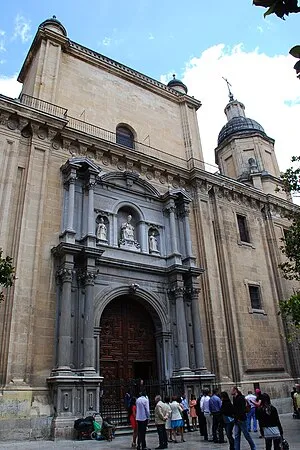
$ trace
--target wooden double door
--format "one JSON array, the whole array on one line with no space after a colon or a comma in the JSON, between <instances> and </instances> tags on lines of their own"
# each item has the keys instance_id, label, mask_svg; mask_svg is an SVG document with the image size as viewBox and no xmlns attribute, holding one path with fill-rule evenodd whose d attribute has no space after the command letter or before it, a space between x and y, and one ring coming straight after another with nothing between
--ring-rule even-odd
<instances>
[{"instance_id":1,"label":"wooden double door","mask_svg":"<svg viewBox=\"0 0 300 450\"><path fill-rule=\"evenodd\" d=\"M125 380L136 379L140 378L144 380L157 379L157 371L155 331L154 323L150 314L144 306L135 299L129 296L122 296L111 301L105 309L102 315L100 325L101 329L100 348L100 374L107 380L115 380L120 379Z\"/></svg>"}]
</instances>

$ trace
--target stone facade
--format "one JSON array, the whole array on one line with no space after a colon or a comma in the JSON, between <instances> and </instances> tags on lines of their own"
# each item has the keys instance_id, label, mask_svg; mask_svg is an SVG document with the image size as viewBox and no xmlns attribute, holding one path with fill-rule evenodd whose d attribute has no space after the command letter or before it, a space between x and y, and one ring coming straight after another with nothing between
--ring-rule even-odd
<instances>
[{"instance_id":1,"label":"stone facade","mask_svg":"<svg viewBox=\"0 0 300 450\"><path fill-rule=\"evenodd\" d=\"M216 157L222 174L212 174L205 171L196 114L201 103L186 94L184 88L169 87L69 40L64 27L54 18L41 24L20 73L23 90L18 100L0 96L0 157L2 169L0 176L0 247L14 259L18 277L0 307L0 372L2 391L0 402L0 425L4 431L12 419L18 420L26 436L49 435L51 419L53 436L69 436L74 418L100 407L101 384L107 374L117 376L116 360L108 354L107 366L101 367L106 328L100 323L104 311L116 299L135 302L143 308L155 330L156 360L152 369L159 380L182 379L187 391L198 393L202 385L218 384L224 390L237 383L246 391L258 384L274 398L287 398L293 381L299 376L299 363L284 339L284 327L278 313L278 301L288 296L294 286L281 278L278 265L281 260L280 239L288 225L283 213L292 207L288 197L276 191L279 173L272 140L259 129L227 136L216 148ZM132 361L128 361L127 376L138 373ZM120 128L128 132L128 141L121 141ZM235 108L242 114L240 104L236 101Z\"/></svg>"}]
</instances>

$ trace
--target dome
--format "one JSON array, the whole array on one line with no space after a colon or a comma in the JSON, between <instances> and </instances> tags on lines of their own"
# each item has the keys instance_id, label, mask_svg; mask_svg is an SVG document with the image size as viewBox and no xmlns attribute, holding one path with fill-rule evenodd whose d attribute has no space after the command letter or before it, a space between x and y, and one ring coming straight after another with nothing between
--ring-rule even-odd
<instances>
[{"instance_id":1,"label":"dome","mask_svg":"<svg viewBox=\"0 0 300 450\"><path fill-rule=\"evenodd\" d=\"M173 79L168 82L167 86L172 88L173 89L177 90L179 92L187 94L188 90L186 85L180 80L176 79L174 73L173 75Z\"/></svg>"},{"instance_id":2,"label":"dome","mask_svg":"<svg viewBox=\"0 0 300 450\"><path fill-rule=\"evenodd\" d=\"M241 116L237 116L239 117L234 117L227 122L227 123L221 130L218 137L218 145L220 145L227 137L238 134L245 134L250 133L257 132L265 136L267 136L263 128L259 123L252 119Z\"/></svg>"},{"instance_id":3,"label":"dome","mask_svg":"<svg viewBox=\"0 0 300 450\"><path fill-rule=\"evenodd\" d=\"M54 14L53 17L45 20L45 21L40 24L39 28L46 28L54 29L57 33L57 29L59 29L61 33L65 36L67 36L67 32L65 28L62 24L56 17Z\"/></svg>"}]
</instances>

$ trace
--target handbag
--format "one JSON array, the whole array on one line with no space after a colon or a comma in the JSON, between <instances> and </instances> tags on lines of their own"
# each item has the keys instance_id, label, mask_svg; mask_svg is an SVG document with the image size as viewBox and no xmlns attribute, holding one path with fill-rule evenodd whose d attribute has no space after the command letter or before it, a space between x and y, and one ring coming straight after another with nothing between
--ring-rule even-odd
<instances>
[{"instance_id":1,"label":"handbag","mask_svg":"<svg viewBox=\"0 0 300 450\"><path fill-rule=\"evenodd\" d=\"M225 424L231 423L234 422L234 418L230 416L223 415L223 420Z\"/></svg>"},{"instance_id":2,"label":"handbag","mask_svg":"<svg viewBox=\"0 0 300 450\"><path fill-rule=\"evenodd\" d=\"M280 434L279 428L276 426L272 427L263 427L264 435L264 437L265 439L280 438L281 435Z\"/></svg>"}]
</instances>

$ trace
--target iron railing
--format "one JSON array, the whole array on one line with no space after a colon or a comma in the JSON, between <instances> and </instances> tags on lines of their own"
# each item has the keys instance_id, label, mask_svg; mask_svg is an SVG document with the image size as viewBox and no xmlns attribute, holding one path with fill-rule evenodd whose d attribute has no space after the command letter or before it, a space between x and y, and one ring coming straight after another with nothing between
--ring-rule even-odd
<instances>
[{"instance_id":1,"label":"iron railing","mask_svg":"<svg viewBox=\"0 0 300 450\"><path fill-rule=\"evenodd\" d=\"M152 158L161 159L163 154L166 161L168 161L175 166L180 167L186 167L186 160L177 156L167 153L160 149L155 148L137 141L131 141L129 146L125 141L121 140L119 136L115 133L92 124L67 115L68 111L67 109L29 95L27 94L21 94L20 101L22 104L56 117L63 118L67 120L66 128L72 129L77 131L117 145L121 147L139 152L146 156L151 156Z\"/></svg>"},{"instance_id":2,"label":"iron railing","mask_svg":"<svg viewBox=\"0 0 300 450\"><path fill-rule=\"evenodd\" d=\"M141 386L140 380L124 380L120 379L114 380L108 379L104 379L102 385L102 391L103 393L101 398L100 407L102 417L111 417L116 425L126 425L128 420L126 408L124 403L125 395L128 391L132 397L137 397L141 391L145 391L149 399L150 407L150 414L152 419L154 416L154 412L155 404L154 400L156 395L160 395L163 399L167 396L171 397L174 395L181 396L184 389L184 385L182 380L164 380L166 381L151 380L145 381L143 385Z\"/></svg>"},{"instance_id":3,"label":"iron railing","mask_svg":"<svg viewBox=\"0 0 300 450\"><path fill-rule=\"evenodd\" d=\"M24 105L38 110L47 113L47 114L61 118L67 118L67 109L56 105L51 103L32 96L26 94L22 94L20 98L20 102Z\"/></svg>"}]
</instances>

